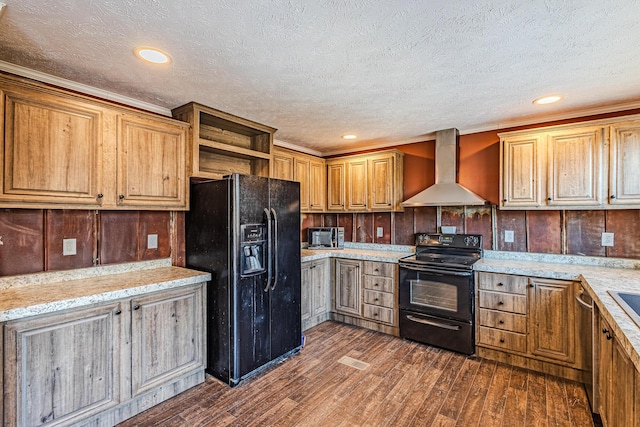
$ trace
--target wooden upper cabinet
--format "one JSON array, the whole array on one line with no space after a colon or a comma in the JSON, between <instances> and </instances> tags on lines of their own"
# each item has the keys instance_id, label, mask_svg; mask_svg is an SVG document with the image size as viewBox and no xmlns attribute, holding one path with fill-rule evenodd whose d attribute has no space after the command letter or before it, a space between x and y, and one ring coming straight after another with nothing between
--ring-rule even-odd
<instances>
[{"instance_id":1,"label":"wooden upper cabinet","mask_svg":"<svg viewBox=\"0 0 640 427\"><path fill-rule=\"evenodd\" d=\"M82 209L131 209L188 210L188 183L186 179L188 125L173 119L139 111L17 78L0 75L0 90L4 129L0 154L2 167L0 201L6 207Z\"/></svg>"},{"instance_id":2,"label":"wooden upper cabinet","mask_svg":"<svg viewBox=\"0 0 640 427\"><path fill-rule=\"evenodd\" d=\"M610 163L609 204L623 206L631 204L640 205L640 120L616 124L611 126L610 131Z\"/></svg>"},{"instance_id":3,"label":"wooden upper cabinet","mask_svg":"<svg viewBox=\"0 0 640 427\"><path fill-rule=\"evenodd\" d=\"M548 148L547 179L547 203L551 206L598 206L602 204L602 197L601 184L603 179L602 174L602 142L603 126L591 127L552 132L547 135Z\"/></svg>"},{"instance_id":4,"label":"wooden upper cabinet","mask_svg":"<svg viewBox=\"0 0 640 427\"><path fill-rule=\"evenodd\" d=\"M540 206L541 200L540 161L538 161L541 144L541 137L536 135L517 138L510 138L502 140L502 169L501 206L523 208Z\"/></svg>"},{"instance_id":5,"label":"wooden upper cabinet","mask_svg":"<svg viewBox=\"0 0 640 427\"><path fill-rule=\"evenodd\" d=\"M347 204L347 209L354 211L363 211L367 210L368 204L368 163L366 158L363 159L351 160L347 163L347 177L346 182Z\"/></svg>"},{"instance_id":6,"label":"wooden upper cabinet","mask_svg":"<svg viewBox=\"0 0 640 427\"><path fill-rule=\"evenodd\" d=\"M309 160L304 158L296 158L294 161L294 168L296 181L300 182L300 208L301 212L308 212L310 205L310 189Z\"/></svg>"},{"instance_id":7,"label":"wooden upper cabinet","mask_svg":"<svg viewBox=\"0 0 640 427\"><path fill-rule=\"evenodd\" d=\"M309 212L323 212L325 209L325 202L327 190L325 164L324 160L310 160L309 167Z\"/></svg>"},{"instance_id":8,"label":"wooden upper cabinet","mask_svg":"<svg viewBox=\"0 0 640 427\"><path fill-rule=\"evenodd\" d=\"M271 177L280 179L293 180L300 183L300 208L302 213L309 212L323 212L325 208L326 182L325 167L325 161L321 158L285 149L278 147L274 147L271 168Z\"/></svg>"},{"instance_id":9,"label":"wooden upper cabinet","mask_svg":"<svg viewBox=\"0 0 640 427\"><path fill-rule=\"evenodd\" d=\"M344 161L331 161L327 163L327 211L345 211L347 206L346 203L346 165Z\"/></svg>"},{"instance_id":10,"label":"wooden upper cabinet","mask_svg":"<svg viewBox=\"0 0 640 427\"><path fill-rule=\"evenodd\" d=\"M141 208L150 207L155 209L159 207L185 209L187 205L186 146L187 128L173 121L164 121L133 115L119 115L118 120L117 175L117 205Z\"/></svg>"},{"instance_id":11,"label":"wooden upper cabinet","mask_svg":"<svg viewBox=\"0 0 640 427\"><path fill-rule=\"evenodd\" d=\"M97 207L101 204L98 195L103 192L101 179L102 151L103 110L95 105L22 87L11 87L2 90L4 105L4 131L3 148L1 153L3 170L0 200L5 206L28 207L46 207L52 203L74 206Z\"/></svg>"},{"instance_id":12,"label":"wooden upper cabinet","mask_svg":"<svg viewBox=\"0 0 640 427\"><path fill-rule=\"evenodd\" d=\"M337 211L402 211L403 189L403 153L397 150L387 150L372 154L341 157L327 161L328 201L327 209Z\"/></svg>"},{"instance_id":13,"label":"wooden upper cabinet","mask_svg":"<svg viewBox=\"0 0 640 427\"><path fill-rule=\"evenodd\" d=\"M294 180L294 156L290 153L279 150L274 149L271 162L271 172L270 177L278 179L289 180Z\"/></svg>"},{"instance_id":14,"label":"wooden upper cabinet","mask_svg":"<svg viewBox=\"0 0 640 427\"><path fill-rule=\"evenodd\" d=\"M501 209L621 209L640 208L640 114L599 120L498 134L501 140Z\"/></svg>"}]
</instances>

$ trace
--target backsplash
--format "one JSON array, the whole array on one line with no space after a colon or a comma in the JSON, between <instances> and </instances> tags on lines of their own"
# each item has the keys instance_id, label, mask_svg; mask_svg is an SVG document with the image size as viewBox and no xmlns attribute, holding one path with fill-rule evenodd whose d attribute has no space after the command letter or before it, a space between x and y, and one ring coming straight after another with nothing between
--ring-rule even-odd
<instances>
[{"instance_id":1,"label":"backsplash","mask_svg":"<svg viewBox=\"0 0 640 427\"><path fill-rule=\"evenodd\" d=\"M456 226L457 233L483 234L483 248L490 250L626 258L640 259L640 210L602 210L556 211L504 211L488 206L471 207L441 207L440 212L440 224L447 226ZM307 241L306 230L309 226L345 226L345 242L413 245L414 232L437 232L438 207L406 208L404 212L384 213L314 214L303 215L301 235L303 241ZM614 232L614 247L601 247L601 232ZM514 231L514 242L504 242L504 230ZM382 227L382 237L376 237L377 227Z\"/></svg>"},{"instance_id":2,"label":"backsplash","mask_svg":"<svg viewBox=\"0 0 640 427\"><path fill-rule=\"evenodd\" d=\"M184 258L184 245L179 224L183 224L184 212L147 211L48 210L38 209L0 209L0 276L5 276L48 271L76 269L100 265L113 264L173 257L175 265L179 265ZM76 255L62 255L63 239L76 239ZM147 249L147 238L149 234L157 234L157 249Z\"/></svg>"}]
</instances>

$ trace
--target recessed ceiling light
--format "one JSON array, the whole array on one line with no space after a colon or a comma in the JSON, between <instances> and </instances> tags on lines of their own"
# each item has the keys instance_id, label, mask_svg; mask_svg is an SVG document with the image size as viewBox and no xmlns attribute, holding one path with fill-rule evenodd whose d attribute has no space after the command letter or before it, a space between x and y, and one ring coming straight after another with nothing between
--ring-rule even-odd
<instances>
[{"instance_id":1,"label":"recessed ceiling light","mask_svg":"<svg viewBox=\"0 0 640 427\"><path fill-rule=\"evenodd\" d=\"M562 97L558 95L553 95L551 96L547 96L539 98L533 101L534 104L541 105L549 104L557 102L562 99Z\"/></svg>"},{"instance_id":2,"label":"recessed ceiling light","mask_svg":"<svg viewBox=\"0 0 640 427\"><path fill-rule=\"evenodd\" d=\"M169 55L159 50L154 48L142 47L143 48L138 48L135 52L138 57L148 62L159 64L169 63L171 59L170 59Z\"/></svg>"},{"instance_id":3,"label":"recessed ceiling light","mask_svg":"<svg viewBox=\"0 0 640 427\"><path fill-rule=\"evenodd\" d=\"M353 134L346 134L341 137L344 139L348 139L346 140L355 139L357 138L357 135Z\"/></svg>"}]
</instances>

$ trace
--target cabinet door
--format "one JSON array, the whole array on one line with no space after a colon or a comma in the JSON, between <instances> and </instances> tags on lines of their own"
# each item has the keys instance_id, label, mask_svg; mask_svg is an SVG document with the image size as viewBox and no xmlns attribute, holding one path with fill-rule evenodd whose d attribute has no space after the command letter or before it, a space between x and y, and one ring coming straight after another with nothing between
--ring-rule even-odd
<instances>
[{"instance_id":1,"label":"cabinet door","mask_svg":"<svg viewBox=\"0 0 640 427\"><path fill-rule=\"evenodd\" d=\"M631 204L640 204L640 164L640 122L631 122L611 126L610 135L611 146L610 163L610 180L609 203L622 205Z\"/></svg>"},{"instance_id":2,"label":"cabinet door","mask_svg":"<svg viewBox=\"0 0 640 427\"><path fill-rule=\"evenodd\" d=\"M344 211L346 208L346 179L345 162L327 163L327 211Z\"/></svg>"},{"instance_id":3,"label":"cabinet door","mask_svg":"<svg viewBox=\"0 0 640 427\"><path fill-rule=\"evenodd\" d=\"M135 396L182 375L203 366L203 326L205 320L203 316L203 283L193 286L137 298L131 300L132 314L132 392Z\"/></svg>"},{"instance_id":4,"label":"cabinet door","mask_svg":"<svg viewBox=\"0 0 640 427\"><path fill-rule=\"evenodd\" d=\"M602 177L602 127L591 127L551 133L548 136L548 172L547 204L551 206L598 206L602 204L602 193L601 189Z\"/></svg>"},{"instance_id":5,"label":"cabinet door","mask_svg":"<svg viewBox=\"0 0 640 427\"><path fill-rule=\"evenodd\" d=\"M386 156L382 157L369 159L369 210L383 210L388 211L394 208L394 188L395 182L393 174L394 168L394 156Z\"/></svg>"},{"instance_id":6,"label":"cabinet door","mask_svg":"<svg viewBox=\"0 0 640 427\"><path fill-rule=\"evenodd\" d=\"M347 209L354 211L363 211L367 210L368 204L368 180L367 159L351 160L347 164Z\"/></svg>"},{"instance_id":7,"label":"cabinet door","mask_svg":"<svg viewBox=\"0 0 640 427\"><path fill-rule=\"evenodd\" d=\"M502 141L502 167L501 206L507 208L537 207L541 205L541 185L542 173L540 165L544 158L540 159L541 145L541 136L535 135L520 138L510 139Z\"/></svg>"},{"instance_id":8,"label":"cabinet door","mask_svg":"<svg viewBox=\"0 0 640 427\"><path fill-rule=\"evenodd\" d=\"M335 310L340 313L356 315L361 316L361 262L351 260L335 259Z\"/></svg>"},{"instance_id":9,"label":"cabinet door","mask_svg":"<svg viewBox=\"0 0 640 427\"><path fill-rule=\"evenodd\" d=\"M529 297L529 347L532 354L571 363L575 361L575 333L576 311L574 295L575 295L575 283L555 280L532 278Z\"/></svg>"},{"instance_id":10,"label":"cabinet door","mask_svg":"<svg viewBox=\"0 0 640 427\"><path fill-rule=\"evenodd\" d=\"M101 179L103 110L90 104L26 89L4 90L4 144L0 152L4 172L0 179L1 187L0 202L28 207L50 203L91 207L99 207L101 199L97 195L103 192Z\"/></svg>"},{"instance_id":11,"label":"cabinet door","mask_svg":"<svg viewBox=\"0 0 640 427\"><path fill-rule=\"evenodd\" d=\"M314 262L311 268L312 292L312 315L315 316L329 311L329 307L330 295L328 283L328 268L329 264L328 260L323 260L321 261Z\"/></svg>"},{"instance_id":12,"label":"cabinet door","mask_svg":"<svg viewBox=\"0 0 640 427\"><path fill-rule=\"evenodd\" d=\"M612 426L634 426L634 420L635 398L635 386L634 382L635 376L635 367L614 336L612 352L612 384L611 391L612 395L610 401L613 405L611 416Z\"/></svg>"},{"instance_id":13,"label":"cabinet door","mask_svg":"<svg viewBox=\"0 0 640 427\"><path fill-rule=\"evenodd\" d=\"M613 337L610 326L602 316L598 316L599 324L598 338L599 360L598 381L599 397L599 413L605 426L611 426L612 420L611 414L612 404L611 399L612 391L612 377L613 369L612 365L613 353Z\"/></svg>"},{"instance_id":14,"label":"cabinet door","mask_svg":"<svg viewBox=\"0 0 640 427\"><path fill-rule=\"evenodd\" d=\"M5 405L5 426L31 426L45 424L71 424L119 404L121 399L120 373L122 321L123 316L120 303L111 303L103 306L60 314L40 316L26 320L11 322L5 326L4 359Z\"/></svg>"},{"instance_id":15,"label":"cabinet door","mask_svg":"<svg viewBox=\"0 0 640 427\"><path fill-rule=\"evenodd\" d=\"M294 160L292 155L278 151L274 151L272 155L271 168L271 177L276 179L293 180L294 178Z\"/></svg>"},{"instance_id":16,"label":"cabinet door","mask_svg":"<svg viewBox=\"0 0 640 427\"><path fill-rule=\"evenodd\" d=\"M306 159L294 158L295 172L295 180L300 183L300 210L305 212L309 210L310 205L309 170L309 161Z\"/></svg>"},{"instance_id":17,"label":"cabinet door","mask_svg":"<svg viewBox=\"0 0 640 427\"><path fill-rule=\"evenodd\" d=\"M301 264L301 317L303 322L311 317L312 313L312 305L313 283L311 274L312 266L312 262L305 262Z\"/></svg>"},{"instance_id":18,"label":"cabinet door","mask_svg":"<svg viewBox=\"0 0 640 427\"><path fill-rule=\"evenodd\" d=\"M173 209L187 209L186 190L187 186L186 169L186 144L187 130L185 126L160 119L154 119L130 115L120 115L118 119L117 192L117 203L121 206L146 207Z\"/></svg>"},{"instance_id":19,"label":"cabinet door","mask_svg":"<svg viewBox=\"0 0 640 427\"><path fill-rule=\"evenodd\" d=\"M325 172L326 170L324 162L311 160L309 166L309 211L316 212L323 212L325 209L325 196L327 192L326 187L326 177Z\"/></svg>"}]
</instances>

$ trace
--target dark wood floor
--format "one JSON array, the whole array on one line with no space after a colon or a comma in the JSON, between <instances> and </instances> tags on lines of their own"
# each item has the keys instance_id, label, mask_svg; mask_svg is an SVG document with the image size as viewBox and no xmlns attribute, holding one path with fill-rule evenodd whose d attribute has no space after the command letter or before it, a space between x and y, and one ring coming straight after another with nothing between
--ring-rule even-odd
<instances>
[{"instance_id":1,"label":"dark wood floor","mask_svg":"<svg viewBox=\"0 0 640 427\"><path fill-rule=\"evenodd\" d=\"M469 357L360 328L332 322L326 322L306 332L306 347L298 354L234 388L229 387L212 378L200 385L121 424L126 426L428 426L593 426L585 391L581 384L474 357ZM370 365L363 370L338 362L344 355Z\"/></svg>"}]
</instances>

